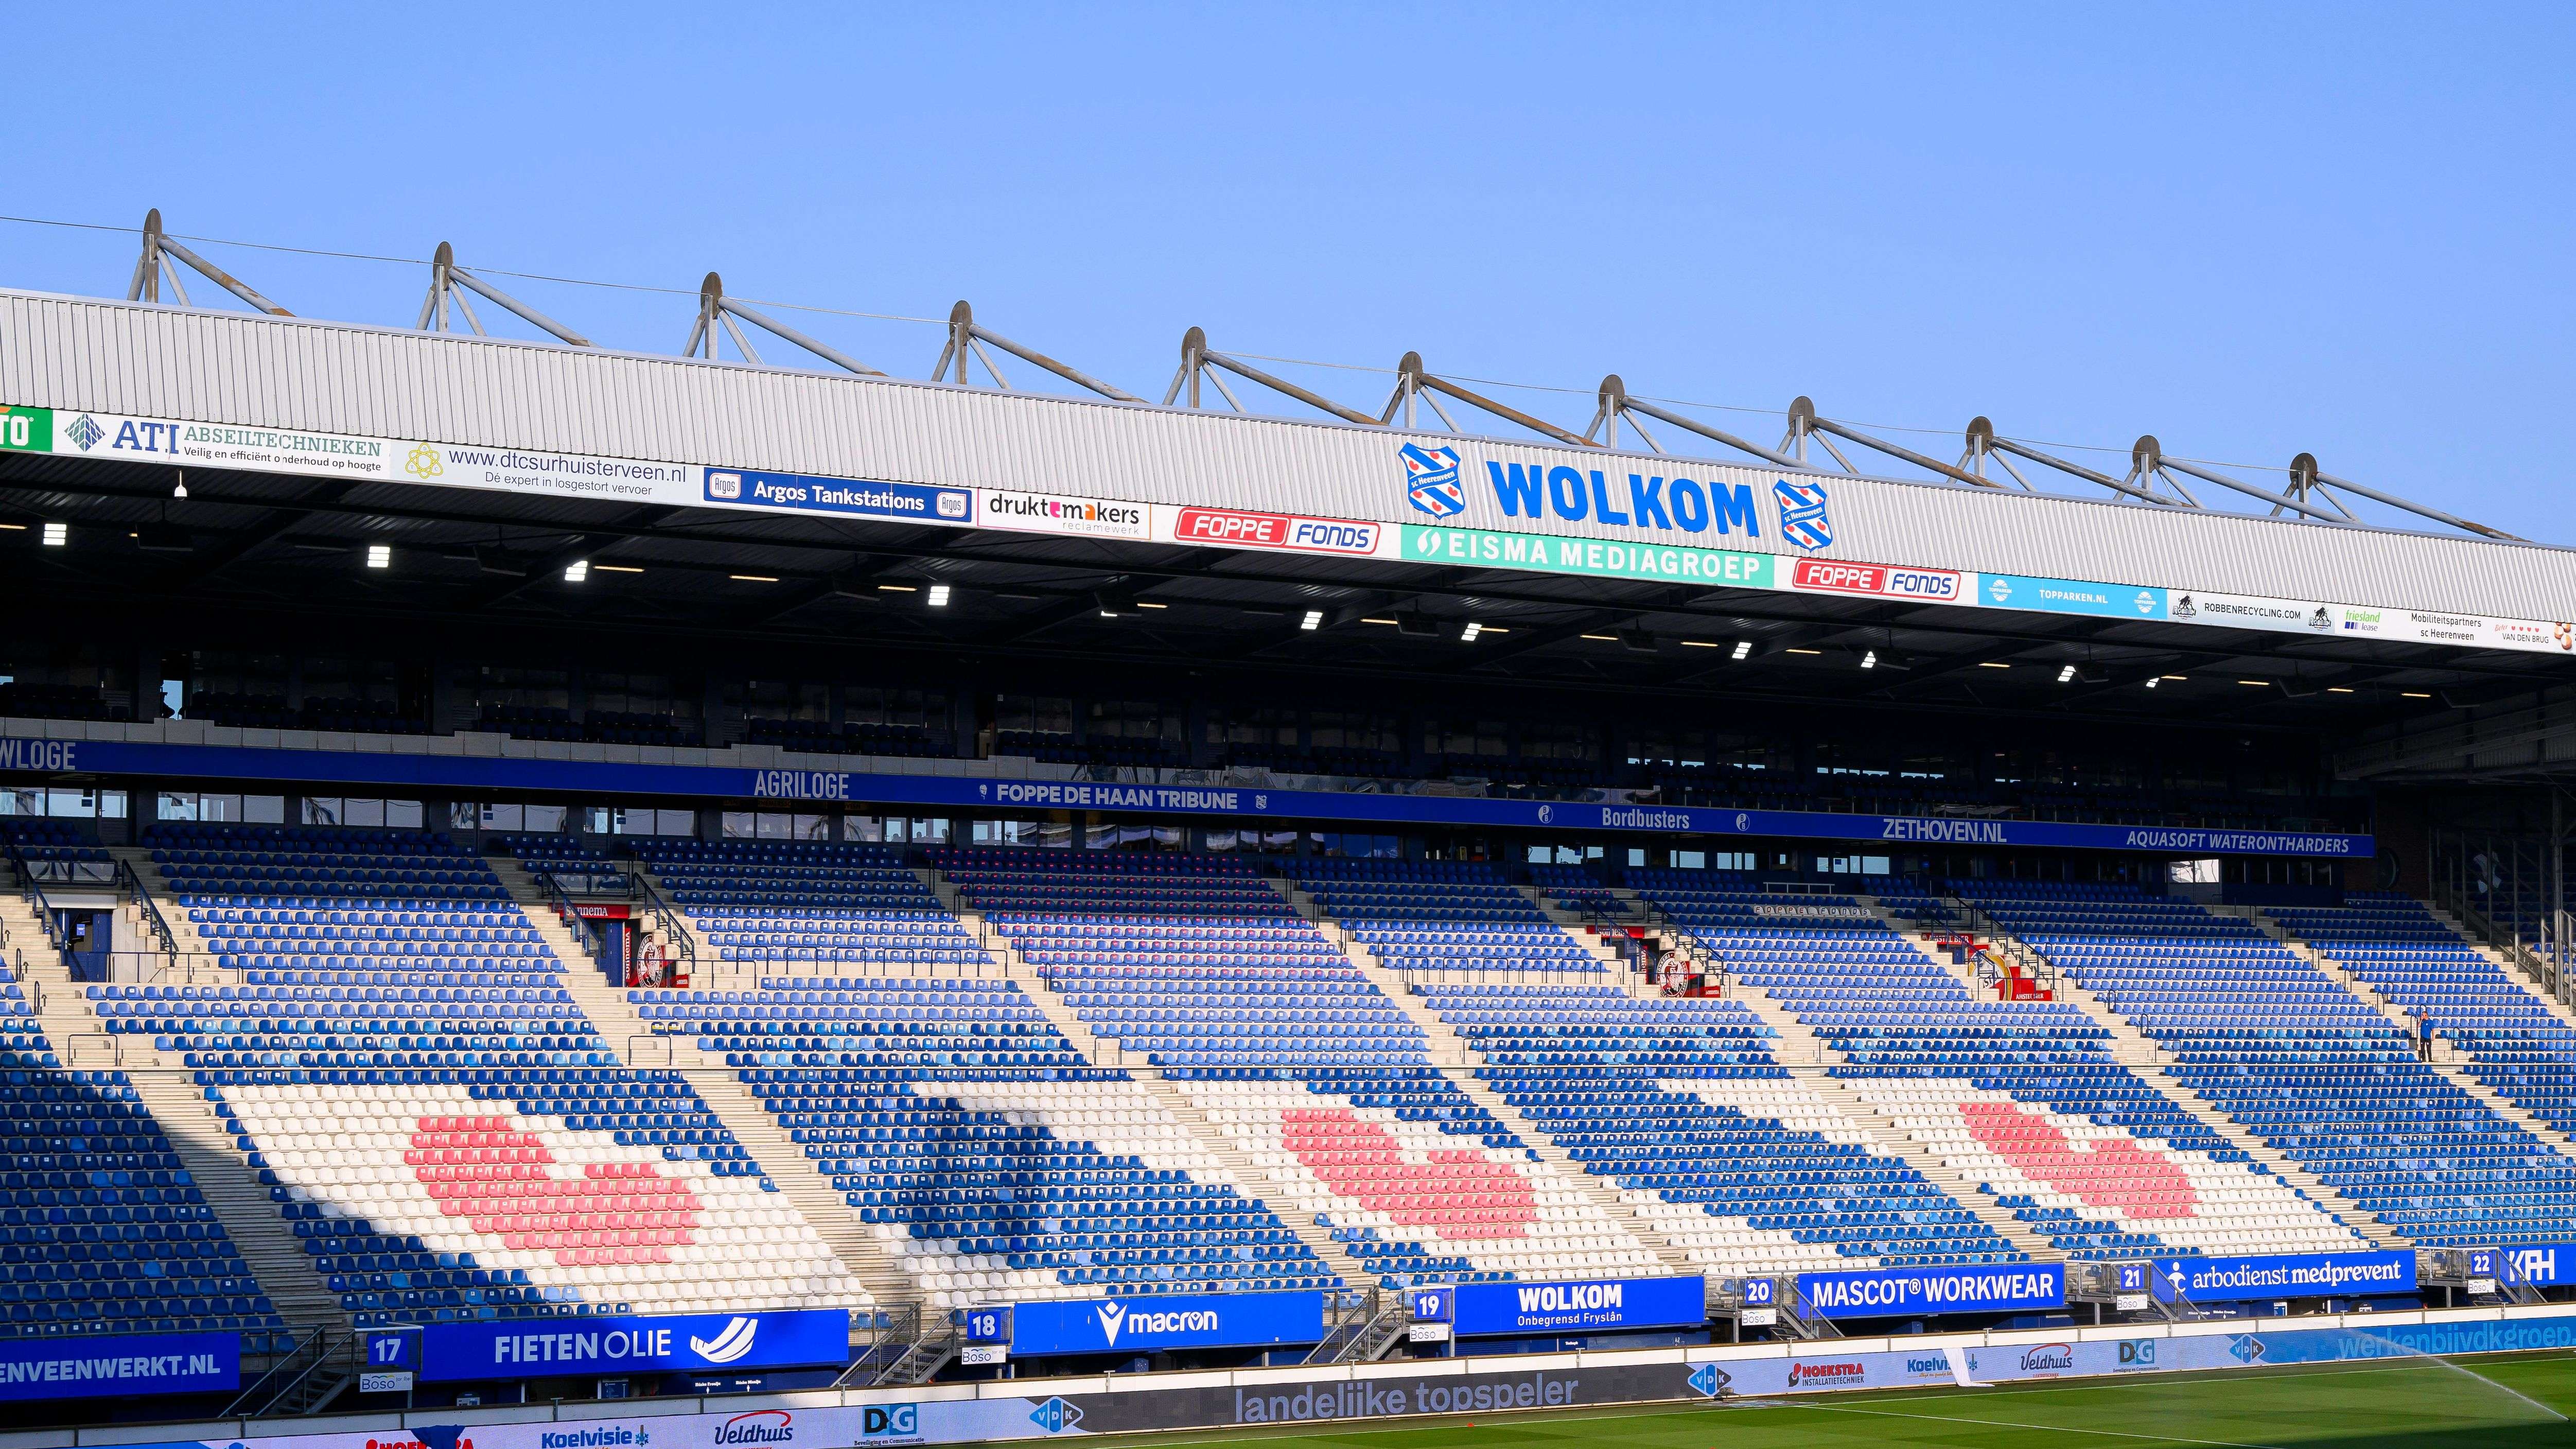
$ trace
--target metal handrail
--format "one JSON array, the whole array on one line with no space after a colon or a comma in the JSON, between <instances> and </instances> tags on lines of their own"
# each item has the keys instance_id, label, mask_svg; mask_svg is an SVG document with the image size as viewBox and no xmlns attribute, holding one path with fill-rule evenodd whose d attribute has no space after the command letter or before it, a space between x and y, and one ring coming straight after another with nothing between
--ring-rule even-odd
<instances>
[{"instance_id":1,"label":"metal handrail","mask_svg":"<svg viewBox=\"0 0 2576 1449\"><path fill-rule=\"evenodd\" d=\"M57 952L67 954L66 940L52 905L29 862L18 845L11 843L6 848L6 855L19 878L22 893L28 901L40 927Z\"/></svg>"},{"instance_id":2,"label":"metal handrail","mask_svg":"<svg viewBox=\"0 0 2576 1449\"><path fill-rule=\"evenodd\" d=\"M656 934L676 944L680 959L686 963L689 980L697 982L701 959L694 933L688 927L684 913L659 892L647 877L640 861L630 875L634 887L648 911Z\"/></svg>"},{"instance_id":3,"label":"metal handrail","mask_svg":"<svg viewBox=\"0 0 2576 1449\"><path fill-rule=\"evenodd\" d=\"M604 941L600 934L581 913L554 875L543 874L533 877L542 882L549 900L583 949L593 960L597 960L604 948Z\"/></svg>"},{"instance_id":4,"label":"metal handrail","mask_svg":"<svg viewBox=\"0 0 2576 1449\"><path fill-rule=\"evenodd\" d=\"M159 943L163 953L174 965L181 953L173 930L163 915L138 871L127 861L121 858L116 861L118 886L129 891L138 908L138 912Z\"/></svg>"}]
</instances>

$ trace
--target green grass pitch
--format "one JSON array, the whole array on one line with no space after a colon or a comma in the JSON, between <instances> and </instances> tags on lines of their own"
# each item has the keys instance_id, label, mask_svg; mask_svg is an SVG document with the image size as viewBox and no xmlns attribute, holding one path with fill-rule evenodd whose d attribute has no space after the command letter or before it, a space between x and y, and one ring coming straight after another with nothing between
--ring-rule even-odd
<instances>
[{"instance_id":1,"label":"green grass pitch","mask_svg":"<svg viewBox=\"0 0 2576 1449\"><path fill-rule=\"evenodd\" d=\"M1974 1389L1913 1389L1701 1405L1661 1405L1428 1419L1391 1427L1202 1431L1101 1441L1124 1447L1262 1444L1280 1449L1921 1449L2148 1449L2158 1445L2209 1449L2522 1449L2575 1445L2576 1407L2576 1356L2554 1353L2443 1361L2415 1359L2206 1374L2035 1382Z\"/></svg>"}]
</instances>

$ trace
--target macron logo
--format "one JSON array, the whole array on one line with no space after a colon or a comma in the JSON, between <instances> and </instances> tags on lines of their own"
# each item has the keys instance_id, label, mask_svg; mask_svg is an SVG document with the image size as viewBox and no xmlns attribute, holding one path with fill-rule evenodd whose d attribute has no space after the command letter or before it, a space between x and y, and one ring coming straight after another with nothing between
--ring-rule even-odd
<instances>
[{"instance_id":1,"label":"macron logo","mask_svg":"<svg viewBox=\"0 0 2576 1449\"><path fill-rule=\"evenodd\" d=\"M728 1364L740 1359L751 1350L757 1330L757 1321L746 1317L733 1317L713 1342L692 1336L689 1342L693 1350L710 1364Z\"/></svg>"},{"instance_id":2,"label":"macron logo","mask_svg":"<svg viewBox=\"0 0 2576 1449\"><path fill-rule=\"evenodd\" d=\"M1125 1313L1123 1305L1113 1302L1098 1305L1096 1312L1103 1330L1105 1342L1114 1347Z\"/></svg>"}]
</instances>

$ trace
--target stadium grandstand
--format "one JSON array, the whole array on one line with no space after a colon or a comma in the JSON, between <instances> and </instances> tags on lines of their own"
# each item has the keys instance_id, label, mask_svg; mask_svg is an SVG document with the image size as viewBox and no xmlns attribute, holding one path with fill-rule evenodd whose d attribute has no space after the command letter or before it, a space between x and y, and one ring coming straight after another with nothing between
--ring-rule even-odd
<instances>
[{"instance_id":1,"label":"stadium grandstand","mask_svg":"<svg viewBox=\"0 0 2576 1449\"><path fill-rule=\"evenodd\" d=\"M2576 742L2576 558L2298 460L2261 482L2137 442L2117 474L1970 423L1951 462L1795 402L1775 443L1601 382L1587 429L1536 418L1407 356L1382 404L1335 401L1188 333L1167 390L1130 393L989 329L961 302L930 380L896 378L705 283L687 356L605 352L440 254L415 329L309 321L199 260L154 217L125 299L0 292L0 558L17 587L0 659L0 1345L58 1341L82 1363L183 1362L99 1399L33 1401L39 1419L253 1419L333 1412L922 1386L1903 1336L2424 1312L2542 1313L2576 1286L2576 1017L2562 851ZM483 336L468 293L535 335Z\"/></svg>"}]
</instances>

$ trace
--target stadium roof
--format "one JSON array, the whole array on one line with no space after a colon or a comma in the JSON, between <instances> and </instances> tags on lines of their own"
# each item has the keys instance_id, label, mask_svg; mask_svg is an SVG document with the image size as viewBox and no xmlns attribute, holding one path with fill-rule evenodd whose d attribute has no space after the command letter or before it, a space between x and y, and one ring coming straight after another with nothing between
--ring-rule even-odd
<instances>
[{"instance_id":1,"label":"stadium roof","mask_svg":"<svg viewBox=\"0 0 2576 1449\"><path fill-rule=\"evenodd\" d=\"M522 618L953 648L1086 650L1265 666L1399 671L1991 707L2068 706L2179 672L2152 706L2196 717L2297 719L2302 711L2485 698L2575 676L2576 552L2502 537L2414 532L1933 481L1883 479L1596 447L1298 420L114 301L0 292L0 400L48 433L39 446L0 433L0 505L18 520L71 521L82 544L36 560L72 595ZM406 567L351 590L347 552L369 541L400 547ZM964 607L934 617L906 589L948 582ZM1748 640L1760 672L1717 670ZM560 576L576 560L603 571L573 589ZM1488 626L1472 651L1455 648L1466 620Z\"/></svg>"}]
</instances>

